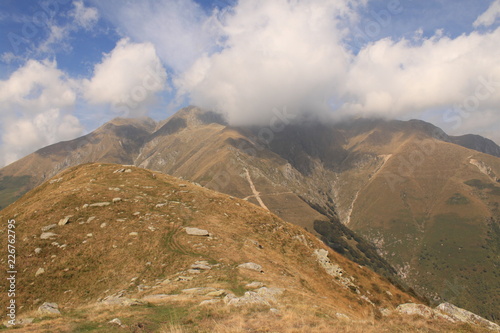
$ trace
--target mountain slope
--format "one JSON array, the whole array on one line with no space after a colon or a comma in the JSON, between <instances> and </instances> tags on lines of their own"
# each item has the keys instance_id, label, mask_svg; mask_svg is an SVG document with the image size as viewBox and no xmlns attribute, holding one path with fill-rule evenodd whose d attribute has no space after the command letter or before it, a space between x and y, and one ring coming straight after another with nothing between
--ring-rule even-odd
<instances>
[{"instance_id":1,"label":"mountain slope","mask_svg":"<svg viewBox=\"0 0 500 333\"><path fill-rule=\"evenodd\" d=\"M437 127L421 121L393 121L360 119L334 124L306 120L277 128L265 127L236 128L228 126L220 116L190 106L160 124L142 125L141 121L129 125L139 128L141 135L118 135L111 130L107 144L86 145L67 153L64 160L56 154L50 158L36 153L1 170L4 195L23 190L15 183L31 181L24 189L44 180L43 175L53 174L64 167L88 161L110 161L136 165L191 180L209 188L241 198L269 210L285 220L302 227L319 237L340 253L389 277L394 276L394 265L400 277L421 293L436 300L451 300L492 319L498 319L500 310L492 295L498 295L499 256L497 179L500 171L498 158L462 146L468 146L494 154L495 144L479 137L455 143L456 138L447 135ZM127 138L131 149L124 149L119 143ZM460 253L460 260L450 259L451 253Z\"/></svg>"},{"instance_id":2,"label":"mountain slope","mask_svg":"<svg viewBox=\"0 0 500 333\"><path fill-rule=\"evenodd\" d=\"M374 273L349 261L327 248L312 235L264 210L242 200L217 193L175 178L143 169L111 164L85 164L65 171L30 192L2 212L2 219L15 218L18 254L17 267L18 272L16 303L20 305L18 317L35 316L37 320L24 328L25 332L89 331L100 332L119 332L125 329L138 332L174 331L168 322L189 331L226 332L233 330L235 321L243 320L242 329L279 330L291 329L314 332L336 329L349 331L361 329L376 332L419 327L447 332L470 328L481 331L479 327L453 322L439 316L417 319L394 310L398 304L417 301ZM43 315L33 311L45 302L56 302L62 315ZM107 323L116 316L120 318L121 327ZM7 294L3 293L0 301L5 305ZM6 228L2 226L1 233L5 236Z\"/></svg>"}]
</instances>

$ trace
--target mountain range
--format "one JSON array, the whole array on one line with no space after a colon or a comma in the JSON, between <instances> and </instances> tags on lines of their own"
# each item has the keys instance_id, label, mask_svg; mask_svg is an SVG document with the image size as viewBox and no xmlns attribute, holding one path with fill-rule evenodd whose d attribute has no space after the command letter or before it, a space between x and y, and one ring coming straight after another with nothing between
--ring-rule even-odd
<instances>
[{"instance_id":1,"label":"mountain range","mask_svg":"<svg viewBox=\"0 0 500 333\"><path fill-rule=\"evenodd\" d=\"M219 114L188 106L161 123L148 119L114 119L86 136L45 147L0 170L0 207L8 211L6 207L27 192L50 179L70 167L92 162L126 164L171 175L252 203L313 234L338 253L381 274L396 284L407 285L436 304L448 301L492 320L500 319L500 278L499 264L500 242L499 210L500 198L500 147L490 140L474 135L450 136L431 124L419 120L391 121L380 119L356 119L332 123L313 119L288 120L278 117L267 126L230 126Z\"/></svg>"}]
</instances>

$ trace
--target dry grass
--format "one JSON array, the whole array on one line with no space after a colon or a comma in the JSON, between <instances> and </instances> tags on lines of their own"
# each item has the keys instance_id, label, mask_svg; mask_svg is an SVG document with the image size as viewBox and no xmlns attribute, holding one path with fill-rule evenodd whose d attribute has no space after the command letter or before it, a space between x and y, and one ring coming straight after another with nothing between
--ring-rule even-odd
<instances>
[{"instance_id":1,"label":"dry grass","mask_svg":"<svg viewBox=\"0 0 500 333\"><path fill-rule=\"evenodd\" d=\"M231 198L168 176L137 168L128 173L112 173L122 166L101 164L90 164L71 169L57 176L61 181L53 184L45 183L2 212L2 218L16 216L20 252L19 270L24 272L20 276L18 302L23 305L21 316L38 315L32 311L45 301L58 302L63 314L61 318L43 318L25 331L66 331L113 332L123 330L106 324L113 318L120 318L131 332L265 332L329 332L332 327L338 332L370 331L372 326L383 332L385 328L402 326L400 332L416 323L375 321L374 307L359 296L364 295L379 306L391 309L401 303L417 300L398 289L376 274L329 250L329 258L343 268L345 277L351 277L360 294L354 292L326 273L313 257L313 249L326 249L325 245L299 227L286 223L274 215L242 200ZM197 287L211 287L242 294L246 283L259 280L269 287L286 288L285 293L273 307L279 308L279 313L270 312L269 307L261 306L237 308L219 305L199 307L199 303L204 297L195 297L131 307L119 307L96 305L97 300L122 290L128 298L140 298L148 294L179 294L182 289ZM214 267L209 271L196 275L190 282L174 281L197 260L208 260ZM70 224L52 229L59 236L49 241L39 239L41 227L57 222L66 215L73 215ZM184 226L204 228L214 234L213 238L190 236L183 231ZM238 269L237 264L253 261L262 265L264 273ZM103 207L81 208L86 203L110 201L119 196L122 201ZM38 267L44 267L47 272L37 277L33 276ZM349 320L337 319L337 312L349 316ZM430 322L427 327L442 327L440 322ZM139 284L149 286L143 292L136 289ZM39 255L33 254L36 247L43 248ZM0 302L5 302L5 294L1 294ZM167 278L171 283L158 284ZM90 222L86 222L90 216L97 216ZM139 236L131 236L129 232L137 232ZM54 240L65 248L53 245ZM422 321L422 333L427 324ZM120 191L109 190L119 187Z\"/></svg>"}]
</instances>

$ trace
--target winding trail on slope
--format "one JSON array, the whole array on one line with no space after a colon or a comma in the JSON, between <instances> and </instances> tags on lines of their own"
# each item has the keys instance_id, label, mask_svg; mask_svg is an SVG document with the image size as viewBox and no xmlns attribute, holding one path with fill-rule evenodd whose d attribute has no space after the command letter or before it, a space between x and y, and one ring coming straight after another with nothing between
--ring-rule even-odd
<instances>
[{"instance_id":1,"label":"winding trail on slope","mask_svg":"<svg viewBox=\"0 0 500 333\"><path fill-rule=\"evenodd\" d=\"M253 195L256 199L261 207L269 211L269 210L262 200L260 196L260 192L257 191L249 173L248 169L245 168L246 176L253 194Z\"/></svg>"},{"instance_id":2,"label":"winding trail on slope","mask_svg":"<svg viewBox=\"0 0 500 333\"><path fill-rule=\"evenodd\" d=\"M372 176L369 180L361 189L357 191L348 211L347 217L345 225L349 225L351 221L351 217L354 207L355 204L358 198L360 192L367 187L380 172L385 165L392 156L392 154L389 154L385 155L379 155L384 159L381 165L377 168Z\"/></svg>"}]
</instances>

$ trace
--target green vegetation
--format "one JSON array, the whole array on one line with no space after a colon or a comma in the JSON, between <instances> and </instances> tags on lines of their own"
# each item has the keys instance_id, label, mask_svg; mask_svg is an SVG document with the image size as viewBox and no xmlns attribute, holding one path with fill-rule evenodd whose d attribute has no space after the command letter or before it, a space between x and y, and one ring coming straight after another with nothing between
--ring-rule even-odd
<instances>
[{"instance_id":1,"label":"green vegetation","mask_svg":"<svg viewBox=\"0 0 500 333\"><path fill-rule=\"evenodd\" d=\"M5 176L0 179L0 210L6 207L10 204L14 202L24 194L28 191L31 178L30 176L22 176L18 177L10 176Z\"/></svg>"},{"instance_id":2,"label":"green vegetation","mask_svg":"<svg viewBox=\"0 0 500 333\"><path fill-rule=\"evenodd\" d=\"M489 190L488 194L494 195L496 196L500 196L500 187L493 185L495 184L489 183L485 183L478 179L472 179L465 182L464 183L469 186L473 187L479 190Z\"/></svg>"},{"instance_id":3,"label":"green vegetation","mask_svg":"<svg viewBox=\"0 0 500 333\"><path fill-rule=\"evenodd\" d=\"M465 205L469 203L469 201L466 197L459 193L455 193L454 195L447 200L447 204L450 205Z\"/></svg>"},{"instance_id":4,"label":"green vegetation","mask_svg":"<svg viewBox=\"0 0 500 333\"><path fill-rule=\"evenodd\" d=\"M330 247L338 253L359 264L369 267L376 272L384 276L392 278L396 278L396 272L390 264L378 254L375 247L351 230L338 221L333 219L329 221L314 221L314 230L320 234L323 241Z\"/></svg>"}]
</instances>

